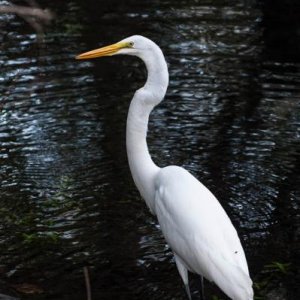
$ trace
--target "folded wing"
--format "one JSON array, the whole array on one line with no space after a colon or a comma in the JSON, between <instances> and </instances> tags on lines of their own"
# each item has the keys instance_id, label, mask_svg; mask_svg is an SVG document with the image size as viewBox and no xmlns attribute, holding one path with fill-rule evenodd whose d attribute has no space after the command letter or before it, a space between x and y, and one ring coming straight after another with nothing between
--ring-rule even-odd
<instances>
[{"instance_id":1,"label":"folded wing","mask_svg":"<svg viewBox=\"0 0 300 300\"><path fill-rule=\"evenodd\" d=\"M252 282L250 278L245 255L236 231L225 211L212 193L193 176L183 168L171 166L162 169L159 174L156 181L155 210L163 233L166 239L176 256L179 256L184 265L189 271L200 274L209 280L214 282L231 298L237 300L253 300Z\"/></svg>"}]
</instances>

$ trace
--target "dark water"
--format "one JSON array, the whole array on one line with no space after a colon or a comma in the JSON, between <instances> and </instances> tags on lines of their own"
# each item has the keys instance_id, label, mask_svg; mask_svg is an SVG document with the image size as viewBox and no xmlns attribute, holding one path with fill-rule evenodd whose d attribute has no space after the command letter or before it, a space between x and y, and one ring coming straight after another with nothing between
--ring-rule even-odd
<instances>
[{"instance_id":1,"label":"dark water","mask_svg":"<svg viewBox=\"0 0 300 300\"><path fill-rule=\"evenodd\" d=\"M125 122L128 106L133 93L146 80L143 63L132 57L117 57L87 62L74 61L75 54L136 34L142 34L151 38L161 46L169 63L170 83L166 99L151 115L148 141L151 154L158 165L178 164L188 169L213 191L227 211L237 228L246 252L252 277L257 284L256 295L265 297L270 291L284 299L299 299L299 221L300 113L300 11L298 2L256 1L93 1L78 1L44 2L42 6L51 8L56 14L56 20L45 29L45 43L37 44L35 31L18 17L0 15L0 94L0 292L28 299L86 299L83 267L89 268L93 299L187 299L169 249L160 233L156 220L148 212L131 179L125 153ZM213 285L207 284L207 298L212 299L214 295L226 299ZM196 300L198 277L192 276L192 288ZM24 284L31 284L25 293Z\"/></svg>"}]
</instances>

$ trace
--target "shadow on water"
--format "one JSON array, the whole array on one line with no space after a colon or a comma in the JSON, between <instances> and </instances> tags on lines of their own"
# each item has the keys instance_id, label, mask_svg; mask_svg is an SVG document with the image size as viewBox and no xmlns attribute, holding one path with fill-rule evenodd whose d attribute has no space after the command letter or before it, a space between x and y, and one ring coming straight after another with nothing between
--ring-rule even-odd
<instances>
[{"instance_id":1,"label":"shadow on water","mask_svg":"<svg viewBox=\"0 0 300 300\"><path fill-rule=\"evenodd\" d=\"M156 220L151 217L132 182L125 153L125 121L129 102L134 92L145 81L145 70L141 62L132 57L118 57L86 62L74 61L75 54L121 39L132 34L144 34L160 44L169 64L170 84L165 101L151 114L148 140L151 153L157 165L179 164L188 169L214 192L236 225L246 252L257 295L269 300L274 291L284 299L298 299L297 273L299 238L299 97L300 89L299 52L290 50L299 48L299 19L292 17L292 25L282 16L280 38L273 33L278 31L277 15L283 9L278 1L176 1L156 1L144 3L137 1L91 1L56 4L44 2L44 6L53 9L58 18L47 30L44 44L36 45L33 31L18 17L1 15L0 90L1 94L0 133L0 293L9 293L30 299L86 299L83 268L89 266L93 299L185 299L184 291L169 249L160 233ZM207 283L208 300L214 296L225 298L214 286ZM299 4L290 1L287 11L294 16L300 16ZM193 293L197 299L197 278L192 276ZM294 4L294 10L288 10Z\"/></svg>"}]
</instances>

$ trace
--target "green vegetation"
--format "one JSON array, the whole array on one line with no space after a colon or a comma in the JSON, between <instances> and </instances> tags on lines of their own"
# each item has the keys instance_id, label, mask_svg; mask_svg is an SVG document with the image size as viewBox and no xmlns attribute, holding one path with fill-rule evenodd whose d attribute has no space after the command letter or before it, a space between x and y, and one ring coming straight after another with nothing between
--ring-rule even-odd
<instances>
[{"instance_id":1,"label":"green vegetation","mask_svg":"<svg viewBox=\"0 0 300 300\"><path fill-rule=\"evenodd\" d=\"M288 275L290 268L291 263L286 263L275 261L265 265L262 270L258 277L258 278L253 284L255 296L254 299L257 300L261 300L265 299L267 292L284 279L285 276Z\"/></svg>"},{"instance_id":2,"label":"green vegetation","mask_svg":"<svg viewBox=\"0 0 300 300\"><path fill-rule=\"evenodd\" d=\"M212 298L212 300L224 300L215 295L213 295Z\"/></svg>"}]
</instances>

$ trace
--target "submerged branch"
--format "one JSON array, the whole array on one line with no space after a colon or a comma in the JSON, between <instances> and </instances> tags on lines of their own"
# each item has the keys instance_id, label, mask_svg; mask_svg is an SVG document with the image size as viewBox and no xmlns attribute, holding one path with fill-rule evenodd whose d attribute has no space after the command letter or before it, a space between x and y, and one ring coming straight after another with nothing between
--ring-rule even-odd
<instances>
[{"instance_id":1,"label":"submerged branch","mask_svg":"<svg viewBox=\"0 0 300 300\"><path fill-rule=\"evenodd\" d=\"M91 294L91 290L90 279L89 274L88 267L85 266L83 269L85 280L86 288L87 296L87 300L92 300Z\"/></svg>"},{"instance_id":2,"label":"submerged branch","mask_svg":"<svg viewBox=\"0 0 300 300\"><path fill-rule=\"evenodd\" d=\"M20 16L20 17L27 18L29 17L38 19L46 24L48 24L53 18L53 14L47 9L43 9L35 7L31 7L16 5L1 5L0 8L0 13L2 14L7 13L16 14Z\"/></svg>"},{"instance_id":3,"label":"submerged branch","mask_svg":"<svg viewBox=\"0 0 300 300\"><path fill-rule=\"evenodd\" d=\"M0 14L15 14L21 17L27 22L31 25L32 29L33 27L37 33L37 41L41 43L43 36L43 25L45 24L49 24L50 22L54 17L53 13L49 10L47 9L43 9L37 6L37 3L33 0L29 0L27 1L31 6L11 5L0 5Z\"/></svg>"}]
</instances>

